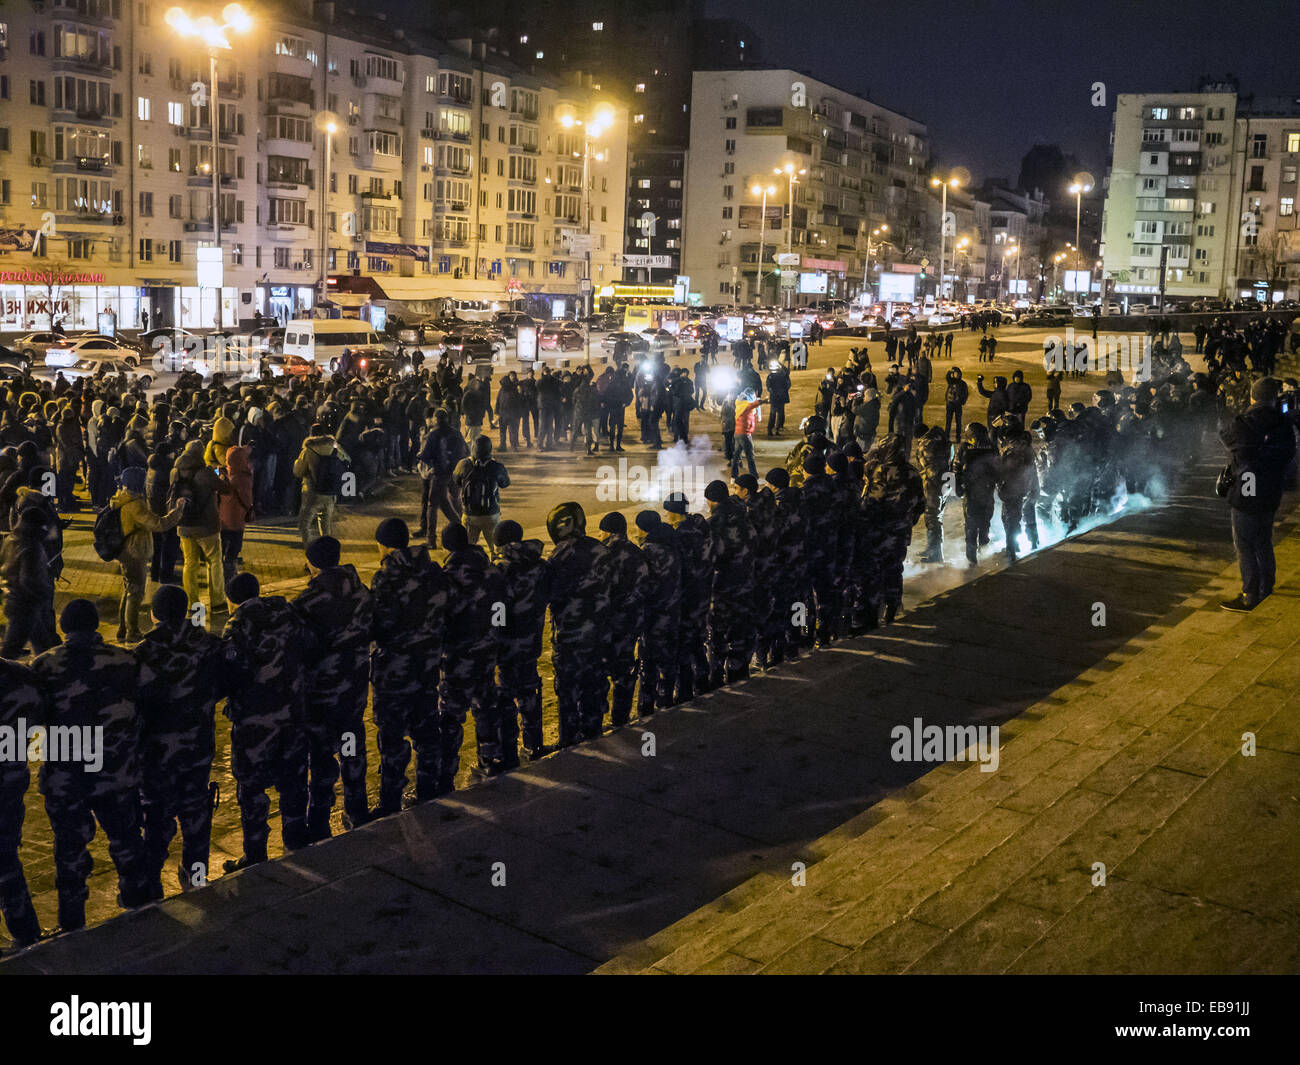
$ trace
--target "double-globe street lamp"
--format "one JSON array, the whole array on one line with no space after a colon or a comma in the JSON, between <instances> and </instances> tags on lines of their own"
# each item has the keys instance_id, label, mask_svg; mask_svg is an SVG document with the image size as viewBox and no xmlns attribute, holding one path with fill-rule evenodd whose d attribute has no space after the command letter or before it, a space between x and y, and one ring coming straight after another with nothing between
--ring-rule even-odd
<instances>
[{"instance_id":1,"label":"double-globe street lamp","mask_svg":"<svg viewBox=\"0 0 1300 1065\"><path fill-rule=\"evenodd\" d=\"M757 273L755 289L755 301L761 305L766 216L768 195L776 195L777 189L774 184L762 185L755 183L750 190L752 195L761 197L760 234L757 262Z\"/></svg>"},{"instance_id":2,"label":"double-globe street lamp","mask_svg":"<svg viewBox=\"0 0 1300 1065\"><path fill-rule=\"evenodd\" d=\"M942 189L940 229L941 233L939 270L938 275L938 290L936 303L943 298L946 241L947 229L947 212L946 208L947 196L949 187L958 188L963 183L964 174L960 171L954 171L946 177L942 178L935 176L930 178L930 186Z\"/></svg>"},{"instance_id":3,"label":"double-globe street lamp","mask_svg":"<svg viewBox=\"0 0 1300 1065\"><path fill-rule=\"evenodd\" d=\"M591 232L590 179L590 163L592 155L592 143L607 131L614 122L614 111L609 105L601 105L584 121L570 112L560 115L560 125L567 129L581 128L583 132L583 173L584 277L585 288L582 294L583 318L590 316L592 291L590 237ZM583 330L586 360L590 364L590 326ZM597 153L596 160L603 160L604 156Z\"/></svg>"},{"instance_id":4,"label":"double-globe street lamp","mask_svg":"<svg viewBox=\"0 0 1300 1065\"><path fill-rule=\"evenodd\" d=\"M220 116L217 65L217 56L220 51L231 51L230 35L250 33L254 22L251 15L238 3L229 3L222 9L221 16L224 22L220 23L210 16L205 15L195 18L179 7L170 8L165 15L165 23L182 38L198 38L208 49L210 72L209 115L211 131L212 214L214 243L221 254L222 269L220 282L216 290L215 324L217 329L222 328L222 305L224 278L224 254L221 243L219 137Z\"/></svg>"},{"instance_id":5,"label":"double-globe street lamp","mask_svg":"<svg viewBox=\"0 0 1300 1065\"><path fill-rule=\"evenodd\" d=\"M1068 192L1076 197L1076 227L1074 247L1075 281L1077 287L1079 271L1080 226L1081 216L1081 201L1082 195L1092 190L1094 180L1091 174L1082 172L1075 175L1072 184L1068 187Z\"/></svg>"},{"instance_id":6,"label":"double-globe street lamp","mask_svg":"<svg viewBox=\"0 0 1300 1065\"><path fill-rule=\"evenodd\" d=\"M868 237L866 251L861 298L864 314L870 297L870 264L873 253L873 247L872 238L880 237L882 233L887 233L890 228L888 224L884 224L874 229ZM875 241L874 249L879 249L885 246L895 246L885 238Z\"/></svg>"},{"instance_id":7,"label":"double-globe street lamp","mask_svg":"<svg viewBox=\"0 0 1300 1065\"><path fill-rule=\"evenodd\" d=\"M783 175L787 178L789 197L788 211L789 215L787 227L787 256L792 255L794 190L798 183L798 178L807 174L807 168L801 167L796 169L795 164L788 161L784 166L774 168L773 173L778 176ZM791 286L783 286L786 293L786 307L790 304ZM796 270L795 274L796 280L800 271Z\"/></svg>"},{"instance_id":8,"label":"double-globe street lamp","mask_svg":"<svg viewBox=\"0 0 1300 1065\"><path fill-rule=\"evenodd\" d=\"M324 111L317 114L315 121L316 128L324 135L324 168L321 180L320 209L320 224L321 234L318 306L326 300L328 277L328 198L331 173L332 139L341 127L341 123L337 115L329 111Z\"/></svg>"}]
</instances>

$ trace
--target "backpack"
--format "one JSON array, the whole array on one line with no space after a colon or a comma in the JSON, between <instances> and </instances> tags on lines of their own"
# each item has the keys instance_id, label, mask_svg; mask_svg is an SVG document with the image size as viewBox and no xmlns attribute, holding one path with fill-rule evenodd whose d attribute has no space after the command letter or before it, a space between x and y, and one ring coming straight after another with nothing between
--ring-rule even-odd
<instances>
[{"instance_id":1,"label":"backpack","mask_svg":"<svg viewBox=\"0 0 1300 1065\"><path fill-rule=\"evenodd\" d=\"M125 547L125 535L122 523L120 508L109 505L98 511L94 522L93 533L93 546L96 553L103 561L113 561L120 557Z\"/></svg>"},{"instance_id":2,"label":"backpack","mask_svg":"<svg viewBox=\"0 0 1300 1065\"><path fill-rule=\"evenodd\" d=\"M312 480L315 492L320 495L337 495L342 487L343 477L346 472L346 467L336 450L332 450L327 454L319 457Z\"/></svg>"},{"instance_id":3,"label":"backpack","mask_svg":"<svg viewBox=\"0 0 1300 1065\"><path fill-rule=\"evenodd\" d=\"M493 462L480 463L474 460L465 475L461 488L462 502L467 513L476 514L487 514L492 512L496 504L497 484Z\"/></svg>"}]
</instances>

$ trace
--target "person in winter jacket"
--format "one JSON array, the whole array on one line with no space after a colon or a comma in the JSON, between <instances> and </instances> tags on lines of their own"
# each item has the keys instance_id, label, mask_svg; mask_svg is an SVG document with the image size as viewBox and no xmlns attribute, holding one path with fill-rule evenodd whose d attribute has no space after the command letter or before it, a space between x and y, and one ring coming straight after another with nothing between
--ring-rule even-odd
<instances>
[{"instance_id":1,"label":"person in winter jacket","mask_svg":"<svg viewBox=\"0 0 1300 1065\"><path fill-rule=\"evenodd\" d=\"M227 448L234 442L235 428L233 421L229 418L224 416L216 419L213 428L213 435L203 454L203 464L209 468L221 467L225 465Z\"/></svg>"},{"instance_id":2,"label":"person in winter jacket","mask_svg":"<svg viewBox=\"0 0 1300 1065\"><path fill-rule=\"evenodd\" d=\"M312 432L304 441L293 467L294 476L301 479L302 499L299 515L299 530L304 549L314 538L332 535L334 515L339 485L322 480L322 460L333 456L343 463L349 462L348 454L333 437L325 433L323 423L317 422L312 424ZM331 461L329 466L337 466Z\"/></svg>"},{"instance_id":3,"label":"person in winter jacket","mask_svg":"<svg viewBox=\"0 0 1300 1065\"><path fill-rule=\"evenodd\" d=\"M500 521L500 507L499 490L509 486L510 480L504 465L492 458L492 439L484 434L475 439L473 456L462 459L454 469L453 480L459 489L466 531L472 545L476 544L479 536L483 536L490 549L495 547L495 530Z\"/></svg>"},{"instance_id":4,"label":"person in winter jacket","mask_svg":"<svg viewBox=\"0 0 1300 1065\"><path fill-rule=\"evenodd\" d=\"M461 514L453 476L458 463L469 455L469 448L462 434L450 424L450 416L444 408L437 408L432 415L432 427L425 436L418 451L417 462L423 483L420 522L415 534L425 536L430 547L437 544L437 516L440 511L451 522L460 522Z\"/></svg>"},{"instance_id":5,"label":"person in winter jacket","mask_svg":"<svg viewBox=\"0 0 1300 1065\"><path fill-rule=\"evenodd\" d=\"M957 453L953 468L956 492L963 502L965 546L968 565L975 566L978 560L978 547L988 545L990 527L994 508L994 497L999 471L998 457L984 425L976 420L968 425Z\"/></svg>"},{"instance_id":6,"label":"person in winter jacket","mask_svg":"<svg viewBox=\"0 0 1300 1065\"><path fill-rule=\"evenodd\" d=\"M733 479L738 475L742 455L747 462L748 472L751 476L757 477L753 444L753 435L757 428L761 417L761 406L753 391L747 389L738 396L735 406L735 434L732 447L731 466L731 475Z\"/></svg>"},{"instance_id":7,"label":"person in winter jacket","mask_svg":"<svg viewBox=\"0 0 1300 1065\"><path fill-rule=\"evenodd\" d=\"M989 427L996 443L997 435L994 427L998 418L1009 410L1009 401L1007 393L1007 381L1005 377L999 376L995 377L994 382L995 387L991 391L984 386L984 375L977 375L977 388L981 396L987 398L988 402L985 422Z\"/></svg>"},{"instance_id":8,"label":"person in winter jacket","mask_svg":"<svg viewBox=\"0 0 1300 1065\"><path fill-rule=\"evenodd\" d=\"M1279 383L1271 377L1255 381L1251 389L1252 403L1244 413L1237 415L1219 436L1231 455L1227 500L1231 509L1233 539L1242 579L1242 594L1221 604L1224 609L1239 612L1250 611L1273 591L1276 569L1273 547L1273 524L1284 488L1287 470L1296 453L1296 439L1288 419L1278 410Z\"/></svg>"},{"instance_id":9,"label":"person in winter jacket","mask_svg":"<svg viewBox=\"0 0 1300 1065\"><path fill-rule=\"evenodd\" d=\"M13 659L21 656L29 642L37 655L60 643L54 621L54 579L46 550L47 519L44 513L33 508L25 511L0 548L0 581L4 588L5 635L0 650L0 658Z\"/></svg>"},{"instance_id":10,"label":"person in winter jacket","mask_svg":"<svg viewBox=\"0 0 1300 1065\"><path fill-rule=\"evenodd\" d=\"M954 367L946 373L945 410L945 435L952 437L955 423L955 439L962 439L962 427L963 409L969 397L969 388L964 379L960 367Z\"/></svg>"},{"instance_id":11,"label":"person in winter jacket","mask_svg":"<svg viewBox=\"0 0 1300 1065\"><path fill-rule=\"evenodd\" d=\"M118 613L119 622L116 637L119 642L136 643L141 639L140 613L143 607L146 582L154 550L154 536L178 525L185 511L185 500L179 500L163 515L156 515L149 505L146 495L146 471L139 467L128 467L121 475L119 488L108 505L118 509L124 537L123 548L117 560L122 577L123 587Z\"/></svg>"},{"instance_id":12,"label":"person in winter jacket","mask_svg":"<svg viewBox=\"0 0 1300 1065\"><path fill-rule=\"evenodd\" d=\"M251 462L251 448L247 445L235 445L227 449L224 479L230 490L220 498L219 509L221 543L224 583L228 584L238 571L238 561L242 548L246 524L254 515L254 475Z\"/></svg>"},{"instance_id":13,"label":"person in winter jacket","mask_svg":"<svg viewBox=\"0 0 1300 1065\"><path fill-rule=\"evenodd\" d=\"M1016 415L1024 425L1032 398L1032 387L1025 382L1023 372L1019 370L1013 372L1011 382L1007 387L1008 412Z\"/></svg>"},{"instance_id":14,"label":"person in winter jacket","mask_svg":"<svg viewBox=\"0 0 1300 1065\"><path fill-rule=\"evenodd\" d=\"M204 464L204 448L197 439L188 444L173 468L169 500L172 505L182 499L186 500L184 519L179 526L183 561L182 582L192 606L200 601L199 575L201 570L206 570L210 614L224 613L227 608L221 566L219 496L230 491L222 479Z\"/></svg>"}]
</instances>

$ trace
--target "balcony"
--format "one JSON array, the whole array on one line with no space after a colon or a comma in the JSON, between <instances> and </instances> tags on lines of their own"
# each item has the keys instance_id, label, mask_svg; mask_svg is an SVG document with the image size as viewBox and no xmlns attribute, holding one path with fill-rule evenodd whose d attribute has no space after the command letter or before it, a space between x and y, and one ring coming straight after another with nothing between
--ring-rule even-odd
<instances>
[{"instance_id":1,"label":"balcony","mask_svg":"<svg viewBox=\"0 0 1300 1065\"><path fill-rule=\"evenodd\" d=\"M540 149L538 144L513 144L508 146L511 152L515 152L536 155L540 153Z\"/></svg>"},{"instance_id":2,"label":"balcony","mask_svg":"<svg viewBox=\"0 0 1300 1065\"><path fill-rule=\"evenodd\" d=\"M391 191L383 192L368 190L364 190L359 193L361 199L375 201L387 201L393 199L393 195Z\"/></svg>"},{"instance_id":3,"label":"balcony","mask_svg":"<svg viewBox=\"0 0 1300 1065\"><path fill-rule=\"evenodd\" d=\"M459 201L439 200L435 202L435 210L441 213L467 213L469 209L467 202Z\"/></svg>"},{"instance_id":4,"label":"balcony","mask_svg":"<svg viewBox=\"0 0 1300 1065\"><path fill-rule=\"evenodd\" d=\"M535 242L522 243L516 242L512 243L508 242L506 246L508 251L512 251L528 253L534 252L535 248Z\"/></svg>"},{"instance_id":5,"label":"balcony","mask_svg":"<svg viewBox=\"0 0 1300 1065\"><path fill-rule=\"evenodd\" d=\"M435 173L443 175L465 175L470 172L470 168L468 164L463 165L457 164L436 164L434 168Z\"/></svg>"},{"instance_id":6,"label":"balcony","mask_svg":"<svg viewBox=\"0 0 1300 1065\"><path fill-rule=\"evenodd\" d=\"M464 92L439 92L439 98L441 102L468 107L472 105L473 100L472 91Z\"/></svg>"},{"instance_id":7,"label":"balcony","mask_svg":"<svg viewBox=\"0 0 1300 1065\"><path fill-rule=\"evenodd\" d=\"M299 187L314 188L314 171L309 170L301 171L286 171L275 174L268 173L266 182L268 189L295 189ZM222 181L223 185L230 179L223 177Z\"/></svg>"},{"instance_id":8,"label":"balcony","mask_svg":"<svg viewBox=\"0 0 1300 1065\"><path fill-rule=\"evenodd\" d=\"M267 77L267 92L266 99L268 104L304 104L310 108L315 107L315 95L310 81L281 74L273 74Z\"/></svg>"},{"instance_id":9,"label":"balcony","mask_svg":"<svg viewBox=\"0 0 1300 1065\"><path fill-rule=\"evenodd\" d=\"M56 72L73 71L100 74L108 74L112 72L111 56L107 55L102 56L92 53L56 57L51 60L51 67Z\"/></svg>"},{"instance_id":10,"label":"balcony","mask_svg":"<svg viewBox=\"0 0 1300 1065\"><path fill-rule=\"evenodd\" d=\"M185 222L183 226L184 233L207 233L212 231L213 225L210 219L202 220L190 220Z\"/></svg>"},{"instance_id":11,"label":"balcony","mask_svg":"<svg viewBox=\"0 0 1300 1065\"><path fill-rule=\"evenodd\" d=\"M210 142L212 138L212 133L210 125L194 125L187 128L186 134L189 139L206 142ZM236 134L233 128L227 127L220 127L218 135L219 143L236 144Z\"/></svg>"},{"instance_id":12,"label":"balcony","mask_svg":"<svg viewBox=\"0 0 1300 1065\"><path fill-rule=\"evenodd\" d=\"M75 160L76 169L81 171L92 172L111 172L111 167L107 158L95 156L78 156Z\"/></svg>"}]
</instances>

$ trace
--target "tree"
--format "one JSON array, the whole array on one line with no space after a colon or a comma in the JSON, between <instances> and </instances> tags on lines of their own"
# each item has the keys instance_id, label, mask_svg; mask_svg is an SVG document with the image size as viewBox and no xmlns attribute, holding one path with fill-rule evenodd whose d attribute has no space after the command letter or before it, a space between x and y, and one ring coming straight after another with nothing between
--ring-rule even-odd
<instances>
[{"instance_id":1,"label":"tree","mask_svg":"<svg viewBox=\"0 0 1300 1065\"><path fill-rule=\"evenodd\" d=\"M40 279L41 286L46 295L46 308L51 332L55 329L58 304L62 297L66 281L71 277L74 271L72 266L62 259L43 263L41 271L33 271Z\"/></svg>"}]
</instances>

